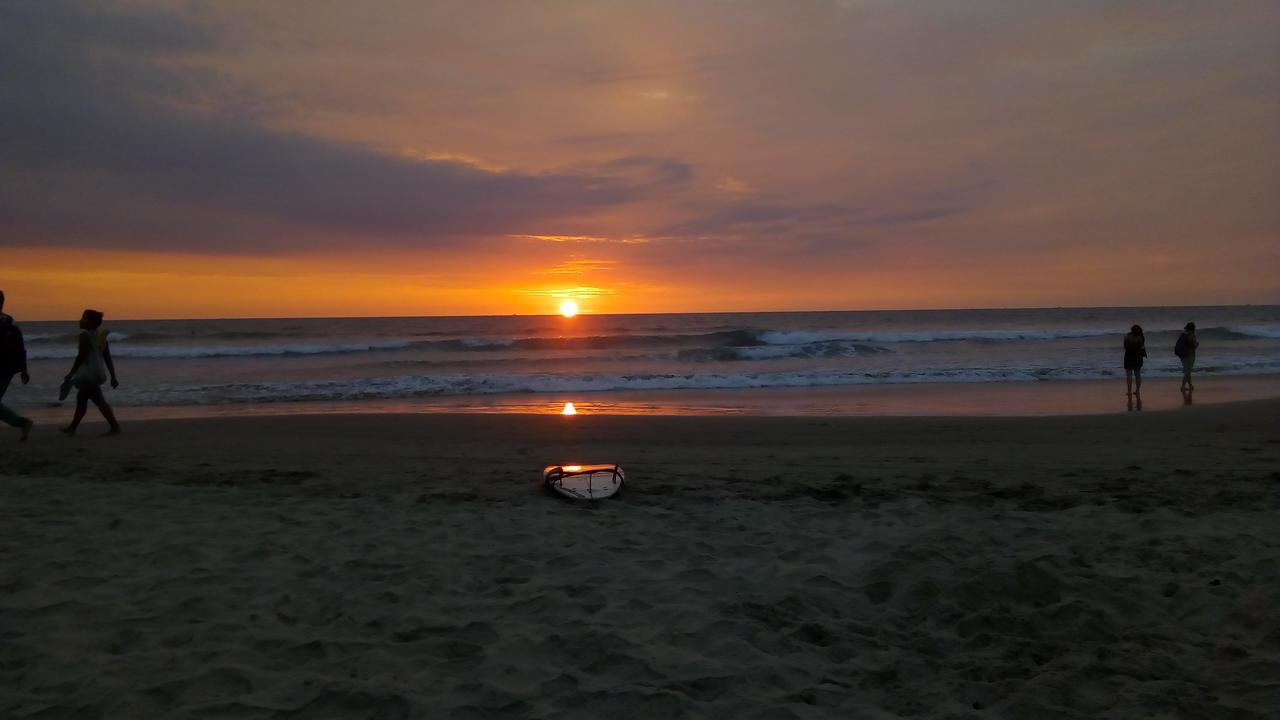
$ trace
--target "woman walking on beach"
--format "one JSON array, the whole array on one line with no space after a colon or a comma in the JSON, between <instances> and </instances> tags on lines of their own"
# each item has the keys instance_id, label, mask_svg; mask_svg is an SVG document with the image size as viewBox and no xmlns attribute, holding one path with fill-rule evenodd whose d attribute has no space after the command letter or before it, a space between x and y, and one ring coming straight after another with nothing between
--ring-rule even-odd
<instances>
[{"instance_id":1,"label":"woman walking on beach","mask_svg":"<svg viewBox=\"0 0 1280 720\"><path fill-rule=\"evenodd\" d=\"M1124 352L1123 366L1126 374L1127 395L1140 395L1142 381L1141 370L1147 353L1145 349L1145 339L1142 328L1135 324L1123 340Z\"/></svg>"},{"instance_id":2,"label":"woman walking on beach","mask_svg":"<svg viewBox=\"0 0 1280 720\"><path fill-rule=\"evenodd\" d=\"M1183 370L1183 376L1180 391L1194 391L1194 386L1191 381L1191 374L1195 364L1196 352L1198 345L1198 340L1196 336L1196 327L1194 322L1188 322L1184 327L1184 331L1179 337L1175 345L1174 354L1180 358Z\"/></svg>"},{"instance_id":3,"label":"woman walking on beach","mask_svg":"<svg viewBox=\"0 0 1280 720\"><path fill-rule=\"evenodd\" d=\"M107 341L108 331L102 327L103 313L87 308L80 319L79 352L64 382L64 388L69 384L77 388L76 409L70 425L61 430L68 435L74 435L86 412L88 402L92 401L98 408L111 427L107 435L120 434L121 428L103 394L102 387L109 375L112 389L119 386Z\"/></svg>"}]
</instances>

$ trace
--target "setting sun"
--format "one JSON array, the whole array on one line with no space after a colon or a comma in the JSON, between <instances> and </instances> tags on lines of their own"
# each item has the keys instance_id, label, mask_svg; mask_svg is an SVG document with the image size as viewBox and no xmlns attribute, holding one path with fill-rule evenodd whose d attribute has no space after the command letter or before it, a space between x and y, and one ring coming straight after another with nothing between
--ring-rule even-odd
<instances>
[{"instance_id":1,"label":"setting sun","mask_svg":"<svg viewBox=\"0 0 1280 720\"><path fill-rule=\"evenodd\" d=\"M560 306L560 313L565 317L573 317L577 314L579 309L577 303L572 300L565 300Z\"/></svg>"}]
</instances>

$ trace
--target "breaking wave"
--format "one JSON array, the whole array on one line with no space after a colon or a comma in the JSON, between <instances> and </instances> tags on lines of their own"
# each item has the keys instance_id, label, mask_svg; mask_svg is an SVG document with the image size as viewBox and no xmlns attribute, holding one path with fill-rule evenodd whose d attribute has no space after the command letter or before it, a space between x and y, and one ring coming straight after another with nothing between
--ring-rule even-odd
<instances>
[{"instance_id":1,"label":"breaking wave","mask_svg":"<svg viewBox=\"0 0 1280 720\"><path fill-rule=\"evenodd\" d=\"M1091 380L1121 377L1123 371L1117 368L1057 368L1028 366L1016 368L938 368L897 371L815 371L743 373L516 373L409 375L387 377L290 382L219 383L169 388L160 393L145 393L130 399L135 404L207 404L394 399L409 399L433 396L505 394L556 394L628 391L753 389L758 388L816 388L838 386L949 383L995 383ZM1204 375L1239 375L1280 373L1280 361L1211 365L1197 370ZM1172 367L1150 369L1147 377L1177 377L1180 371Z\"/></svg>"},{"instance_id":2,"label":"breaking wave","mask_svg":"<svg viewBox=\"0 0 1280 720\"><path fill-rule=\"evenodd\" d=\"M353 339L338 342L286 332L218 331L189 337L159 332L111 332L112 353L119 357L170 359L341 354L413 350L448 353L615 351L669 353L680 360L692 362L742 361L794 358L851 357L889 351L895 347L935 343L1003 344L1123 336L1116 328L1053 329L1049 330L1005 329L885 331L834 330L814 331L740 328L704 333L618 334L528 337L479 336L432 339L442 333L409 334L402 337ZM36 333L26 336L31 359L64 359L76 355L76 333ZM1280 325L1252 325L1204 328L1199 333L1202 340L1280 339ZM1148 330L1149 347L1177 335L1178 328Z\"/></svg>"}]
</instances>

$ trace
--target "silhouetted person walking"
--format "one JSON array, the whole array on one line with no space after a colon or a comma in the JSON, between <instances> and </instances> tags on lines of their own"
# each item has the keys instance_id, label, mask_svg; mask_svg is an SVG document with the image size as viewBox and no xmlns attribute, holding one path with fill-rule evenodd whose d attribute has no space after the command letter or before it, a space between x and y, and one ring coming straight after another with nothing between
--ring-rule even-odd
<instances>
[{"instance_id":1,"label":"silhouetted person walking","mask_svg":"<svg viewBox=\"0 0 1280 720\"><path fill-rule=\"evenodd\" d=\"M72 436L76 431L86 412L88 402L93 401L110 425L109 435L119 434L122 430L102 392L102 385L107 381L109 373L111 388L119 387L107 340L108 331L102 327L103 313L87 308L80 319L79 351L66 380L77 388L76 409L70 425L61 431Z\"/></svg>"},{"instance_id":2,"label":"silhouetted person walking","mask_svg":"<svg viewBox=\"0 0 1280 720\"><path fill-rule=\"evenodd\" d=\"M1188 322L1185 326L1175 345L1174 352L1181 360L1183 375L1180 389L1184 391L1194 391L1194 386L1191 381L1191 375L1194 368L1196 357L1196 352L1199 343L1196 334L1196 327L1194 322Z\"/></svg>"},{"instance_id":3,"label":"silhouetted person walking","mask_svg":"<svg viewBox=\"0 0 1280 720\"><path fill-rule=\"evenodd\" d=\"M1125 370L1127 391L1128 395L1140 395L1142 380L1141 370L1147 353L1145 349L1145 339L1142 328L1135 324L1123 340L1124 351L1123 366Z\"/></svg>"},{"instance_id":4,"label":"silhouetted person walking","mask_svg":"<svg viewBox=\"0 0 1280 720\"><path fill-rule=\"evenodd\" d=\"M3 313L5 297L3 291L0 291L0 420L9 425L21 429L20 441L26 441L34 422L22 416L3 404L2 400L11 382L14 375L19 375L24 386L30 379L28 371L24 339L20 328L11 316Z\"/></svg>"}]
</instances>

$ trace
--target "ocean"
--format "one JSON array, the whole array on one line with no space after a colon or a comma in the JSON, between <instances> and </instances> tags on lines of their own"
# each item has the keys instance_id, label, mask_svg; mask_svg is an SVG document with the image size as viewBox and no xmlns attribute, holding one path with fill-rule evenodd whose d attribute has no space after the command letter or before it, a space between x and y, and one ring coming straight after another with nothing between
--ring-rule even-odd
<instances>
[{"instance_id":1,"label":"ocean","mask_svg":"<svg viewBox=\"0 0 1280 720\"><path fill-rule=\"evenodd\" d=\"M1147 340L1146 378L1175 377L1181 373L1172 349L1181 327L1190 319L1199 326L1198 377L1280 375L1280 306L1036 309L904 311L544 316L177 320L106 320L122 385L108 396L118 408L173 408L190 414L357 409L518 411L561 403L659 396L674 407L704 391L718 391L714 412L728 396L745 400L726 408L750 407L753 394L780 389L805 389L815 402L799 414L842 414L842 407L818 401L844 387L1056 383L1123 378L1121 340L1132 323L1144 326ZM5 401L14 408L50 405L76 351L76 322L23 322L33 378L31 386L13 385Z\"/></svg>"}]
</instances>

